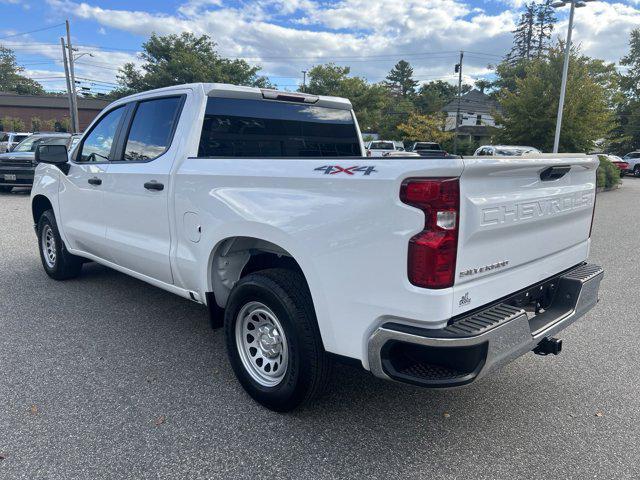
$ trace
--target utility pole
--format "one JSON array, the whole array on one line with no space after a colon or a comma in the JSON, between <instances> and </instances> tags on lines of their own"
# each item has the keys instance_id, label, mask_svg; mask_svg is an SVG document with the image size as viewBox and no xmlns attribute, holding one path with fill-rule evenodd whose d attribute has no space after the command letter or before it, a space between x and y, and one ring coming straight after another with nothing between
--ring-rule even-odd
<instances>
[{"instance_id":1,"label":"utility pole","mask_svg":"<svg viewBox=\"0 0 640 480\"><path fill-rule=\"evenodd\" d=\"M69 71L67 57L67 53L65 44L63 36L60 39L62 48L64 69L65 73L67 92L69 103L69 107L71 123L72 126L75 126L75 114L74 103L72 93L72 86Z\"/></svg>"},{"instance_id":2,"label":"utility pole","mask_svg":"<svg viewBox=\"0 0 640 480\"><path fill-rule=\"evenodd\" d=\"M305 70L302 71L303 75L303 80L302 91L305 92L306 92L306 77L307 71Z\"/></svg>"},{"instance_id":3,"label":"utility pole","mask_svg":"<svg viewBox=\"0 0 640 480\"><path fill-rule=\"evenodd\" d=\"M454 145L454 149L453 154L457 156L458 136L458 129L460 121L461 97L462 72L464 51L460 51L460 56L459 63L455 65L455 72L458 73L458 94L456 114L455 124Z\"/></svg>"},{"instance_id":4,"label":"utility pole","mask_svg":"<svg viewBox=\"0 0 640 480\"><path fill-rule=\"evenodd\" d=\"M76 87L75 76L74 64L73 49L71 41L70 28L69 20L66 20L66 25L67 43L69 63L69 67L71 86L71 93L73 101L73 107L75 115L73 121L73 125L72 127L73 133L78 133L80 130L79 125L78 108Z\"/></svg>"}]
</instances>

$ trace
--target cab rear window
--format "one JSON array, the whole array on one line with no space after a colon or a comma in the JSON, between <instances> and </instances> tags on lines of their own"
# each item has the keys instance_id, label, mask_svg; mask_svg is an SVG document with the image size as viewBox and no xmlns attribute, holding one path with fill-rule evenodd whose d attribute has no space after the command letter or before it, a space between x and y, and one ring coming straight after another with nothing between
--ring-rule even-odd
<instances>
[{"instance_id":1,"label":"cab rear window","mask_svg":"<svg viewBox=\"0 0 640 480\"><path fill-rule=\"evenodd\" d=\"M198 153L199 157L314 157L361 156L359 139L351 111L310 105L264 100L211 98L208 99Z\"/></svg>"}]
</instances>

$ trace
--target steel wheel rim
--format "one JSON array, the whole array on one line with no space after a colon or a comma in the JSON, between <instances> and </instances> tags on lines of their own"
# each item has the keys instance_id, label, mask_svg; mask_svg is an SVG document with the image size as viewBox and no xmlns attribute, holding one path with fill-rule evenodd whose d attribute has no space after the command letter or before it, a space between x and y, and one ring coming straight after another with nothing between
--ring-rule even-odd
<instances>
[{"instance_id":1,"label":"steel wheel rim","mask_svg":"<svg viewBox=\"0 0 640 480\"><path fill-rule=\"evenodd\" d=\"M42 236L42 246L43 256L48 267L53 268L55 267L57 255L56 250L56 242L54 234L52 229L49 225L45 225L43 229Z\"/></svg>"},{"instance_id":2,"label":"steel wheel rim","mask_svg":"<svg viewBox=\"0 0 640 480\"><path fill-rule=\"evenodd\" d=\"M250 302L243 306L236 318L235 329L236 346L241 360L245 369L254 381L265 387L274 387L281 382L287 371L289 356L287 341L282 326L277 317L267 306L259 302Z\"/></svg>"}]
</instances>

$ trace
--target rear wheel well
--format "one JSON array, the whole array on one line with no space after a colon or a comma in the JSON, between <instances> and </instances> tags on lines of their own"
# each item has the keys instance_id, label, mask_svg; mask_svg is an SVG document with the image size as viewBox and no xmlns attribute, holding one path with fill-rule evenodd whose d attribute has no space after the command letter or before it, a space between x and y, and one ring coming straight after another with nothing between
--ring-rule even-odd
<instances>
[{"instance_id":1,"label":"rear wheel well","mask_svg":"<svg viewBox=\"0 0 640 480\"><path fill-rule=\"evenodd\" d=\"M32 201L32 212L34 223L35 224L37 223L44 212L48 210L52 210L53 206L47 197L43 195L36 195Z\"/></svg>"},{"instance_id":2,"label":"rear wheel well","mask_svg":"<svg viewBox=\"0 0 640 480\"><path fill-rule=\"evenodd\" d=\"M274 268L283 268L299 272L306 281L302 268L291 254L282 248L275 244L261 239L249 237L232 237L220 243L213 255L211 269L211 288L218 306L224 308L231 290L239 280L247 275L263 270Z\"/></svg>"}]
</instances>

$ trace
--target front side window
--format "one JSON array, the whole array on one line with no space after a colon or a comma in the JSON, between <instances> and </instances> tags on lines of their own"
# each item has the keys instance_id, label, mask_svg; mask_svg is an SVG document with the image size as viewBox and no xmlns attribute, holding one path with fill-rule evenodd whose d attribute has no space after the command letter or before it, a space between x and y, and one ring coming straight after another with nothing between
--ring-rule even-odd
<instances>
[{"instance_id":1,"label":"front side window","mask_svg":"<svg viewBox=\"0 0 640 480\"><path fill-rule=\"evenodd\" d=\"M181 102L181 97L168 97L140 102L136 110L127 140L124 152L124 161L147 161L159 157L168 149L172 139L174 128Z\"/></svg>"},{"instance_id":2,"label":"front side window","mask_svg":"<svg viewBox=\"0 0 640 480\"><path fill-rule=\"evenodd\" d=\"M207 104L198 153L198 157L316 157L361 156L360 142L350 110L322 107L313 105L264 100L209 98Z\"/></svg>"},{"instance_id":3,"label":"front side window","mask_svg":"<svg viewBox=\"0 0 640 480\"><path fill-rule=\"evenodd\" d=\"M113 110L100 119L100 120L84 140L78 156L77 161L82 162L99 162L108 161L116 132L123 114L126 109L122 106Z\"/></svg>"}]
</instances>

